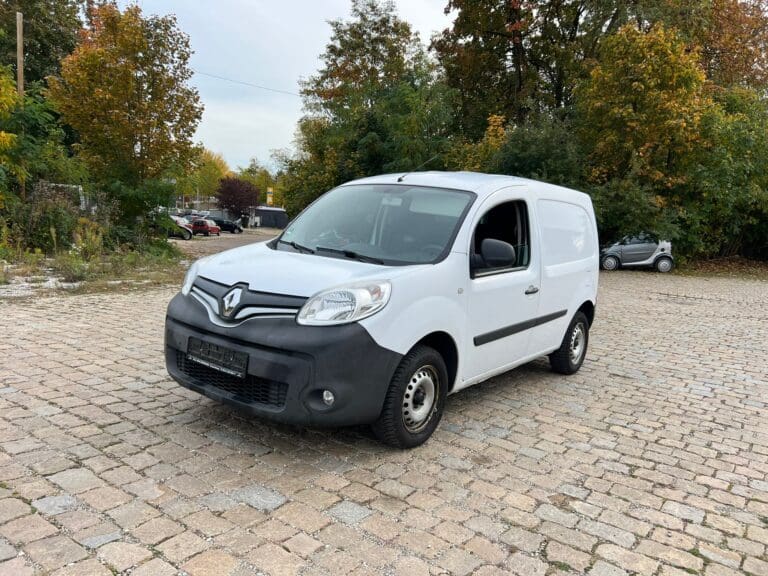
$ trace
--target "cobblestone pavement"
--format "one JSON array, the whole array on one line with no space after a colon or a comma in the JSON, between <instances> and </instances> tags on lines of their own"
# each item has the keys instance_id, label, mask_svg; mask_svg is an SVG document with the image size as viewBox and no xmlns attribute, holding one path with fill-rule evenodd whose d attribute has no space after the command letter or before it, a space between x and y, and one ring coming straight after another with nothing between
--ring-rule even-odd
<instances>
[{"instance_id":1,"label":"cobblestone pavement","mask_svg":"<svg viewBox=\"0 0 768 576\"><path fill-rule=\"evenodd\" d=\"M569 377L552 374L541 360L449 398L446 417L430 443L409 452L380 447L365 430L305 431L254 421L176 385L166 376L162 356L163 311L174 290L72 296L0 304L0 576L49 573L84 576L125 572L135 576L257 574L457 574L542 576L555 574L705 576L768 576L768 284L756 281L621 272L602 275L597 319L587 361L579 374Z\"/></svg>"}]
</instances>

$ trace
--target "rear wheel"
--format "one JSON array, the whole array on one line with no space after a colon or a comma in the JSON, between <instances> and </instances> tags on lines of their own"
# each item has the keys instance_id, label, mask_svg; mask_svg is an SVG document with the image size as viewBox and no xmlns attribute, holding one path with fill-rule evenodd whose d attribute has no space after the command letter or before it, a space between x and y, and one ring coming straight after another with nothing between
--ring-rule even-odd
<instances>
[{"instance_id":1,"label":"rear wheel","mask_svg":"<svg viewBox=\"0 0 768 576\"><path fill-rule=\"evenodd\" d=\"M602 266L604 270L610 271L618 269L619 265L619 260L614 256L606 256L602 261Z\"/></svg>"},{"instance_id":2,"label":"rear wheel","mask_svg":"<svg viewBox=\"0 0 768 576\"><path fill-rule=\"evenodd\" d=\"M567 330L559 349L549 355L550 365L555 372L568 375L577 372L583 363L587 349L589 337L589 323L585 315L581 312L577 312Z\"/></svg>"},{"instance_id":3,"label":"rear wheel","mask_svg":"<svg viewBox=\"0 0 768 576\"><path fill-rule=\"evenodd\" d=\"M193 234L188 230L183 230L182 233L182 239L185 240L189 240L192 238Z\"/></svg>"},{"instance_id":4,"label":"rear wheel","mask_svg":"<svg viewBox=\"0 0 768 576\"><path fill-rule=\"evenodd\" d=\"M667 273L671 271L673 267L673 262L671 258L667 257L661 257L656 260L655 265L656 270L661 273Z\"/></svg>"},{"instance_id":5,"label":"rear wheel","mask_svg":"<svg viewBox=\"0 0 768 576\"><path fill-rule=\"evenodd\" d=\"M442 357L435 349L421 345L411 350L402 360L390 383L380 417L371 427L381 442L400 448L412 448L425 442L433 433L441 419L447 394L448 378L446 366Z\"/></svg>"}]
</instances>

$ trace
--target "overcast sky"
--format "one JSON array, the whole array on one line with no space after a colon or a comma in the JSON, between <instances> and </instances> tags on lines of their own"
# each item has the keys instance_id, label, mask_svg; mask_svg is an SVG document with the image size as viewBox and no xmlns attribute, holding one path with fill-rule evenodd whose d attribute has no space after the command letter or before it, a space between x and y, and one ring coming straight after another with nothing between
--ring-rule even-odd
<instances>
[{"instance_id":1,"label":"overcast sky","mask_svg":"<svg viewBox=\"0 0 768 576\"><path fill-rule=\"evenodd\" d=\"M329 20L348 16L351 2L347 0L219 0L213 3L183 0L136 0L146 14L176 14L181 29L189 35L194 52L190 65L197 73L191 81L199 91L205 110L196 136L207 148L222 154L233 169L247 165L251 156L272 167L271 150L292 147L297 121L302 116L302 100L296 96L259 89L202 75L208 74L295 93L299 92L298 81L313 74L320 65L319 57L330 38ZM423 43L427 43L433 32L442 30L450 25L450 18L443 13L448 0L396 0L399 14L419 32ZM122 0L118 3L122 7L134 2Z\"/></svg>"}]
</instances>

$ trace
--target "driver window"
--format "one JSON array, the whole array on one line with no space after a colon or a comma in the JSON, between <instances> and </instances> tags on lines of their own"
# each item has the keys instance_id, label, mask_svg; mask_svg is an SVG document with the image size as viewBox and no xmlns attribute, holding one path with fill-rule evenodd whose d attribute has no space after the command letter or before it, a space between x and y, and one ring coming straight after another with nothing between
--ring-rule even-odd
<instances>
[{"instance_id":1,"label":"driver window","mask_svg":"<svg viewBox=\"0 0 768 576\"><path fill-rule=\"evenodd\" d=\"M470 260L472 270L480 273L505 271L527 268L530 260L530 244L527 205L521 199L500 204L490 209L482 216L475 229L472 240ZM508 243L515 249L516 265L501 270L493 268L486 263L481 254L482 241L487 238L498 240Z\"/></svg>"}]
</instances>

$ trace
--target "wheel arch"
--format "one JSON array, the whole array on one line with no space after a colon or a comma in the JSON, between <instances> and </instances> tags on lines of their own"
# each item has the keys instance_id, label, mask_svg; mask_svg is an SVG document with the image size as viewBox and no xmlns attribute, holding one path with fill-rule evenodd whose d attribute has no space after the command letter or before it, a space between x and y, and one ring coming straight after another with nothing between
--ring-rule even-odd
<instances>
[{"instance_id":1,"label":"wheel arch","mask_svg":"<svg viewBox=\"0 0 768 576\"><path fill-rule=\"evenodd\" d=\"M595 306L593 302L589 300L587 300L580 305L577 312L582 312L587 318L590 328L592 325L594 320L595 310Z\"/></svg>"},{"instance_id":2,"label":"wheel arch","mask_svg":"<svg viewBox=\"0 0 768 576\"><path fill-rule=\"evenodd\" d=\"M436 331L425 336L413 346L426 345L436 350L442 357L445 363L448 372L449 384L448 392L450 393L454 388L458 373L459 356L458 349L455 341L447 332L441 331Z\"/></svg>"}]
</instances>

